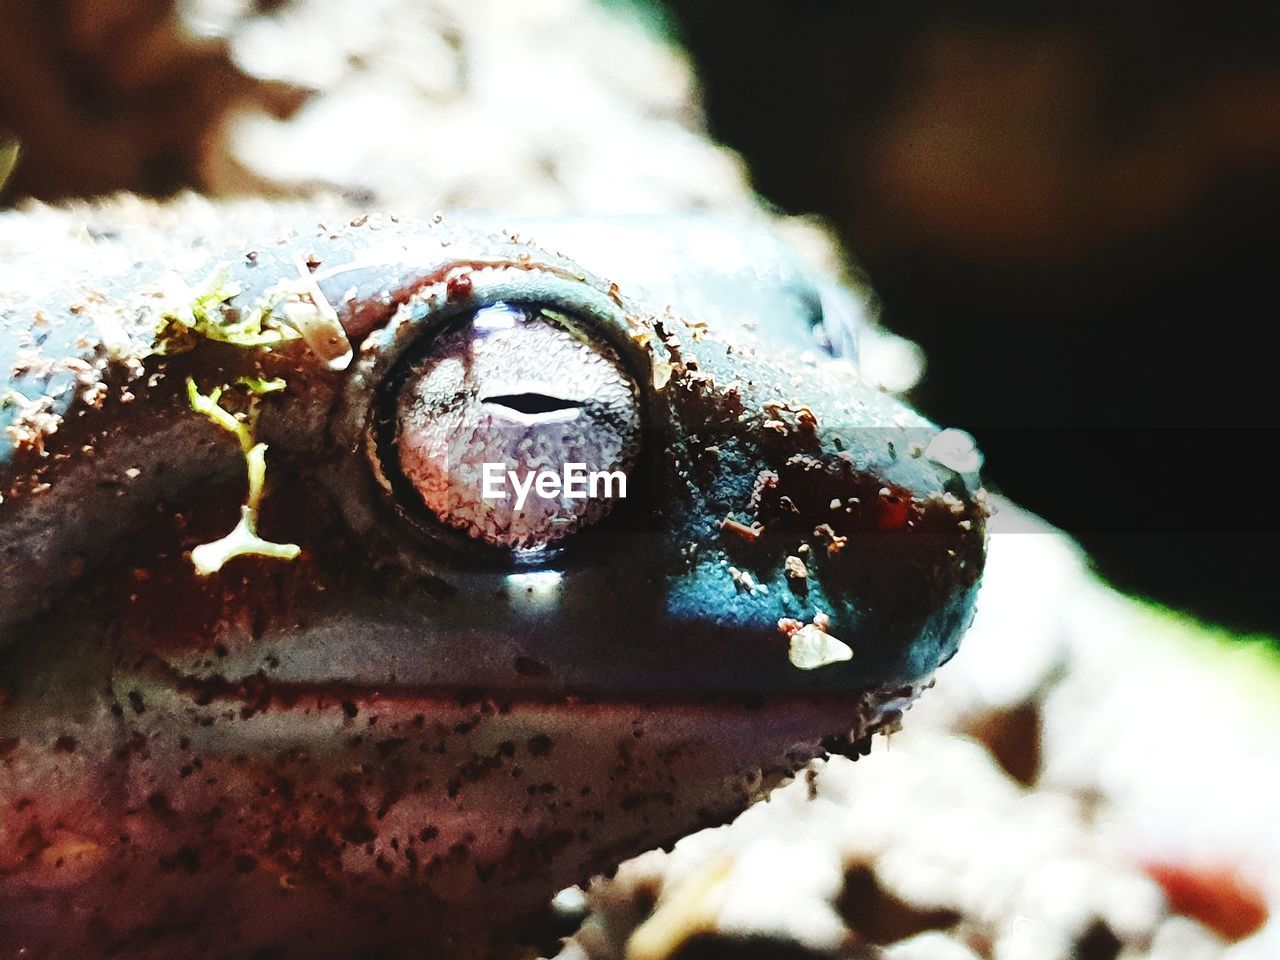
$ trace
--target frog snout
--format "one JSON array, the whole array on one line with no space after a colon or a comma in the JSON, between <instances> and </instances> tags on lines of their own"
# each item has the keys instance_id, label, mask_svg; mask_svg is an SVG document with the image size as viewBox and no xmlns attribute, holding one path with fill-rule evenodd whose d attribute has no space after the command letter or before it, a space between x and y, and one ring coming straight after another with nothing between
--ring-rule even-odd
<instances>
[{"instance_id":1,"label":"frog snout","mask_svg":"<svg viewBox=\"0 0 1280 960\"><path fill-rule=\"evenodd\" d=\"M696 557L672 594L673 606L702 637L736 635L721 651L732 660L720 670L749 686L757 676L795 690L834 689L854 690L922 681L953 654L971 618L985 555L985 496L977 476L978 455L966 434L936 426L893 397L865 383L845 364L815 364L784 356L747 358L748 368L730 383L715 383L715 356L684 378L682 399L699 410L681 412L680 422L698 425L682 435L697 486L691 493L689 530Z\"/></svg>"},{"instance_id":2,"label":"frog snout","mask_svg":"<svg viewBox=\"0 0 1280 960\"><path fill-rule=\"evenodd\" d=\"M927 461L895 471L889 440L879 440L886 461L878 465L861 464L845 451L832 455L793 458L759 487L757 512L764 529L782 540L785 598L796 600L800 614L780 619L781 631L798 640L801 650L792 645L792 664L809 670L827 666L827 658L859 654L861 669L923 677L950 656L969 621L973 596L984 559L983 503L950 468ZM818 633L841 641L833 645Z\"/></svg>"}]
</instances>

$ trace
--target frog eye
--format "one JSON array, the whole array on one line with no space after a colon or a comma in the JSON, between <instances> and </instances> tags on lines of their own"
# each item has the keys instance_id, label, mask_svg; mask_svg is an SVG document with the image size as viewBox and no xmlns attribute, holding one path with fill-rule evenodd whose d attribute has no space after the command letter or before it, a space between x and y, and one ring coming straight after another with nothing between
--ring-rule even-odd
<instances>
[{"instance_id":1,"label":"frog eye","mask_svg":"<svg viewBox=\"0 0 1280 960\"><path fill-rule=\"evenodd\" d=\"M440 523L486 544L524 555L541 550L602 519L626 493L627 476L639 453L641 424L638 387L610 346L583 334L583 326L566 313L530 305L496 303L476 310L444 327L404 361L383 417L388 429L382 457L394 461L400 497L414 499Z\"/></svg>"}]
</instances>

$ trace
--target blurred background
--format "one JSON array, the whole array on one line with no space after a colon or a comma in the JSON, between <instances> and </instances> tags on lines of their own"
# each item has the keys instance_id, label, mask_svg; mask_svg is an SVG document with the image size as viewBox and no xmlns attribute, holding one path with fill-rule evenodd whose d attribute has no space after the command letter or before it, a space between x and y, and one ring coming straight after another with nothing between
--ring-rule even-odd
<instances>
[{"instance_id":1,"label":"blurred background","mask_svg":"<svg viewBox=\"0 0 1280 960\"><path fill-rule=\"evenodd\" d=\"M1240 633L1280 634L1275 588L1277 425L1272 351L1280 196L1280 7L1226 3L1193 16L1147 5L895 5L703 0L0 0L0 203L38 220L33 202L128 192L162 198L189 188L215 197L340 198L415 215L472 208L512 215L700 212L768 221L819 259L867 281L883 325L919 343L928 366L911 399L937 420L973 431L987 456L986 480L1082 541L1087 553L1057 535L994 536L978 619L959 653L893 738L856 764L836 756L725 828L632 860L565 911L563 960L632 960L639 929L666 947L647 956L890 958L894 960L1271 960L1280 953L1280 842L1274 800L1280 749L1279 646ZM190 202L160 211L125 197L107 208L111 218L217 217L217 208ZM1084 565L1179 613L1130 602L1099 584ZM1231 629L1208 631L1181 610Z\"/></svg>"},{"instance_id":2,"label":"blurred background","mask_svg":"<svg viewBox=\"0 0 1280 960\"><path fill-rule=\"evenodd\" d=\"M294 194L327 187L368 202L414 202L515 212L742 209L744 179L781 211L825 217L874 290L885 326L922 344L928 369L913 399L937 420L970 429L987 455L989 483L1079 538L1103 573L1120 587L1239 630L1280 633L1280 607L1272 601L1277 526L1271 458L1278 446L1270 329L1275 325L1280 178L1280 6L1242 3L1184 15L1143 4L1011 4L886 6L746 0L610 0L606 5L692 55L700 92L682 59L552 0L535 13L507 4L343 4L226 0L5 0L0 6L0 133L23 144L2 199L82 197L122 189L159 197L187 187L217 194ZM701 143L703 125L745 161ZM505 116L501 129L475 118Z\"/></svg>"}]
</instances>

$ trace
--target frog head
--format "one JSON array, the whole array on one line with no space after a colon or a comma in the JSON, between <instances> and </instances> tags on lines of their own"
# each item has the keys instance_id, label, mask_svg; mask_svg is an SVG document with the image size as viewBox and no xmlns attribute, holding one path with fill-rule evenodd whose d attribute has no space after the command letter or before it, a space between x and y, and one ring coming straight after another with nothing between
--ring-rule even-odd
<instances>
[{"instance_id":1,"label":"frog head","mask_svg":"<svg viewBox=\"0 0 1280 960\"><path fill-rule=\"evenodd\" d=\"M865 753L875 732L890 729L956 647L971 615L984 557L982 496L973 467L940 430L821 348L843 315L834 287L811 280L781 245L759 230L700 221L542 223L520 235L452 222L362 218L335 226L256 224L222 246L188 228L113 233L59 252L57 273L39 272L40 250L10 260L0 357L12 365L0 481L0 916L23 944L52 956L290 955L495 951L564 887L699 828L724 822L818 756Z\"/></svg>"}]
</instances>

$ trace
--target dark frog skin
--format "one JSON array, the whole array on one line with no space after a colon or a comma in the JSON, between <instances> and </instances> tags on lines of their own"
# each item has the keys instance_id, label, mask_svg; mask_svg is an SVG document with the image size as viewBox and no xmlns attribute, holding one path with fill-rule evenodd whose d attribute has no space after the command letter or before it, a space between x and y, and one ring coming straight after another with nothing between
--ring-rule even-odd
<instances>
[{"instance_id":1,"label":"dark frog skin","mask_svg":"<svg viewBox=\"0 0 1280 960\"><path fill-rule=\"evenodd\" d=\"M572 221L526 225L519 236L474 221L357 218L188 205L126 227L93 210L0 217L0 360L5 365L0 480L0 957L153 958L494 956L514 948L557 890L738 812L818 756L865 753L874 732L890 729L955 649L970 619L984 559L984 497L970 468L940 453L939 429L823 352L823 338L850 352L844 294L807 276L782 245L757 228L699 220ZM463 466L468 450L560 470L550 438L627 475L626 499L522 513L478 501ZM244 518L274 556L202 557ZM250 482L245 450L266 443L265 474Z\"/></svg>"}]
</instances>

